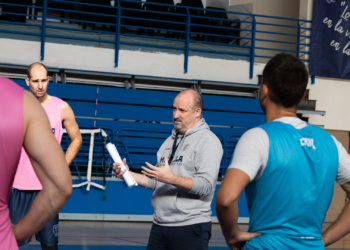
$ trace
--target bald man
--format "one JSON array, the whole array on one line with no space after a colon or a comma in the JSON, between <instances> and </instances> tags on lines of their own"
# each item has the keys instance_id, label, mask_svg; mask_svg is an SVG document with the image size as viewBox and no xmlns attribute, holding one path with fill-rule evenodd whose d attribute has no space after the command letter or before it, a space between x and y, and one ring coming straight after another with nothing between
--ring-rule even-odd
<instances>
[{"instance_id":1,"label":"bald man","mask_svg":"<svg viewBox=\"0 0 350 250\"><path fill-rule=\"evenodd\" d=\"M209 127L202 117L203 105L203 99L199 93L190 89L181 92L175 99L173 105L173 116L174 128L171 135L163 144L157 154L157 164L154 166L146 162L147 167L142 167L142 174L130 172L139 185L149 189L155 190L152 197L152 205L154 209L154 219L148 244L147 250L169 249L190 250L200 250L208 249L208 245L211 235L211 206L223 152L221 144L216 135L210 131ZM124 171L120 171L120 164L116 163L113 168L118 177L122 178Z\"/></svg>"},{"instance_id":2,"label":"bald man","mask_svg":"<svg viewBox=\"0 0 350 250\"><path fill-rule=\"evenodd\" d=\"M57 97L51 96L47 93L49 82L49 76L45 65L41 63L33 63L28 68L26 82L30 89L31 94L36 98L46 112L48 118L50 122L52 133L60 144L63 133L62 123L64 125L71 140L71 142L66 152L65 157L68 166L72 162L79 150L82 143L82 139L79 128L75 120L74 114L70 106L65 102ZM15 224L28 212L33 201L42 188L42 184L35 173L30 160L24 149L22 149L21 157L19 163L13 184L13 188L10 196L9 205L11 222ZM58 249L58 213L42 230L36 234L36 239L40 242L43 250L54 250ZM24 244L30 243L31 238L28 238Z\"/></svg>"}]
</instances>

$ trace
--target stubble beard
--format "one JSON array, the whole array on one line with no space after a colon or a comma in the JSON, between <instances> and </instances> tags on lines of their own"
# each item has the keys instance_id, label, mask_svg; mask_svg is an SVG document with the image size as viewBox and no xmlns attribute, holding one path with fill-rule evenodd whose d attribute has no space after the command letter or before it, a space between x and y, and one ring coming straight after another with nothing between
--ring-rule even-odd
<instances>
[{"instance_id":1,"label":"stubble beard","mask_svg":"<svg viewBox=\"0 0 350 250\"><path fill-rule=\"evenodd\" d=\"M32 91L32 94L37 98L42 98L44 95L45 97L46 91L42 91L42 92L40 95L37 90L34 94Z\"/></svg>"},{"instance_id":2,"label":"stubble beard","mask_svg":"<svg viewBox=\"0 0 350 250\"><path fill-rule=\"evenodd\" d=\"M175 130L179 131L185 127L182 121L176 120L180 123L176 124L174 119L174 126Z\"/></svg>"}]
</instances>

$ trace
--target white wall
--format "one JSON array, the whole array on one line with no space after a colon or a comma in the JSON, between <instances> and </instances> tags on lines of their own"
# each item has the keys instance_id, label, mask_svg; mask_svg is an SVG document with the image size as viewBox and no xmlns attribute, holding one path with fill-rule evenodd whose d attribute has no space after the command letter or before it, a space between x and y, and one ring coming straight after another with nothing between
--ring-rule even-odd
<instances>
[{"instance_id":1,"label":"white wall","mask_svg":"<svg viewBox=\"0 0 350 250\"><path fill-rule=\"evenodd\" d=\"M257 75L253 79L249 79L249 62L245 61L241 61L207 58L196 56L189 57L189 65L187 74L184 73L184 56L164 53L156 53L135 51L121 50L119 57L119 68L114 68L114 49L99 48L59 44L45 43L45 60L42 62L49 67L94 71L154 76L189 79L257 84L258 82ZM40 61L40 43L38 42L7 39L0 39L0 63L13 64L28 65L36 61ZM255 74L262 73L257 66Z\"/></svg>"}]
</instances>

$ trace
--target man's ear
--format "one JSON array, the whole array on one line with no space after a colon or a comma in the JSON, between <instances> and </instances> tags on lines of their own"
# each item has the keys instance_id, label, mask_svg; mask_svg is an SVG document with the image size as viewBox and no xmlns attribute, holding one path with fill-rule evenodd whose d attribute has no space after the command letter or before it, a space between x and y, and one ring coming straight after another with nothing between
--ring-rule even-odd
<instances>
[{"instance_id":1,"label":"man's ear","mask_svg":"<svg viewBox=\"0 0 350 250\"><path fill-rule=\"evenodd\" d=\"M197 108L195 112L195 114L196 118L200 118L201 116L202 110L199 108Z\"/></svg>"},{"instance_id":2,"label":"man's ear","mask_svg":"<svg viewBox=\"0 0 350 250\"><path fill-rule=\"evenodd\" d=\"M298 104L305 98L306 94L306 92L305 92L300 100Z\"/></svg>"},{"instance_id":3,"label":"man's ear","mask_svg":"<svg viewBox=\"0 0 350 250\"><path fill-rule=\"evenodd\" d=\"M263 94L267 96L269 91L267 85L265 84L263 84L262 87Z\"/></svg>"},{"instance_id":4,"label":"man's ear","mask_svg":"<svg viewBox=\"0 0 350 250\"><path fill-rule=\"evenodd\" d=\"M30 81L28 77L24 79L26 80L25 81L28 87L29 85L30 87L29 82Z\"/></svg>"},{"instance_id":5,"label":"man's ear","mask_svg":"<svg viewBox=\"0 0 350 250\"><path fill-rule=\"evenodd\" d=\"M262 84L259 90L260 91L259 95L259 99L262 101L266 99L268 97L269 91L269 90L266 84Z\"/></svg>"}]
</instances>

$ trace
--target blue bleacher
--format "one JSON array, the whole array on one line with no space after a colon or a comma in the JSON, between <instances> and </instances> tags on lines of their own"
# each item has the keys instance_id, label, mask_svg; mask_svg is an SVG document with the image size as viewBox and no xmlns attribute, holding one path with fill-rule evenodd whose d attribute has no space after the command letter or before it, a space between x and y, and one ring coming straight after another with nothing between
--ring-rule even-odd
<instances>
[{"instance_id":1,"label":"blue bleacher","mask_svg":"<svg viewBox=\"0 0 350 250\"><path fill-rule=\"evenodd\" d=\"M172 120L172 104L177 93L173 92L129 89L99 86L96 122L96 128L102 128L108 135L107 141L115 143L122 157L126 158L130 167L138 172L145 161L156 164L156 154L160 146L171 133L173 127ZM203 95L204 105L203 116L213 132L217 135L223 146L224 151L219 178L221 179L230 163L235 146L241 135L248 129L259 125L265 122L265 116L257 99L242 98L225 96ZM75 114L80 129L94 129L97 86L76 84L66 84L50 83L48 93L63 99L71 106ZM102 162L104 138L96 133L94 146L93 169L93 175L111 175L111 159L106 151L105 153L106 170L102 170ZM87 166L90 141L90 135L83 135L83 144L76 158L71 166L72 173L85 175ZM63 135L62 146L65 151L69 144L68 135ZM20 85L27 88L24 80L14 80Z\"/></svg>"}]
</instances>

